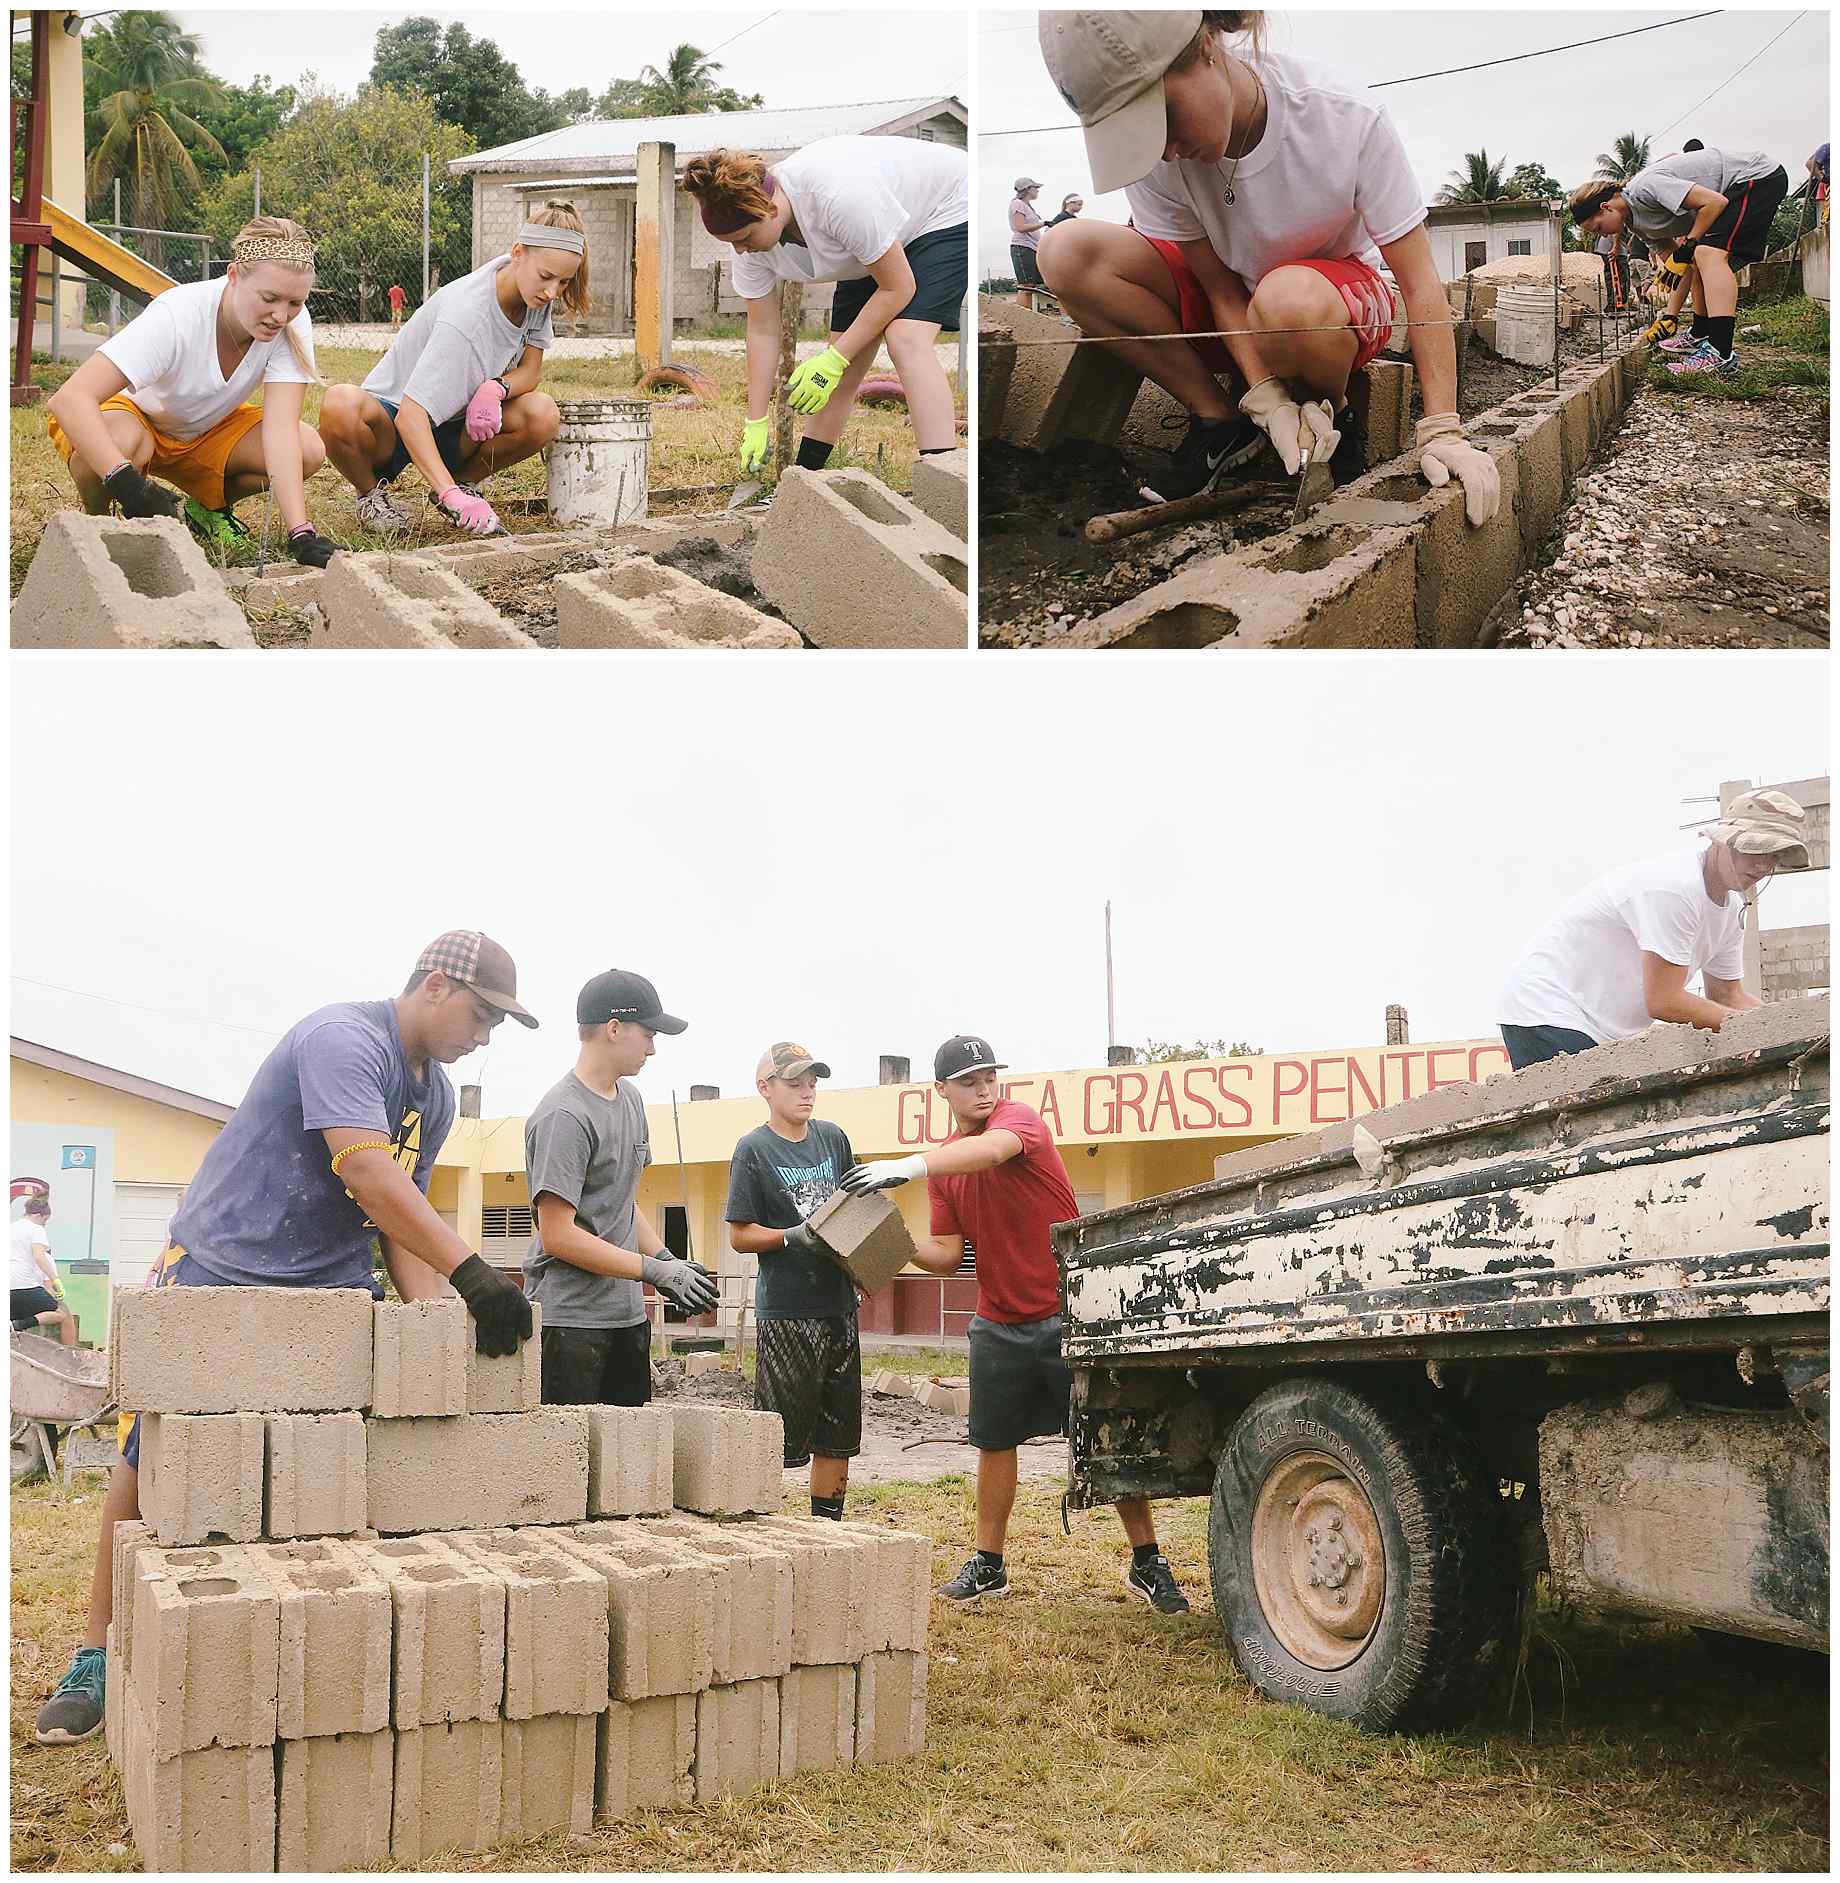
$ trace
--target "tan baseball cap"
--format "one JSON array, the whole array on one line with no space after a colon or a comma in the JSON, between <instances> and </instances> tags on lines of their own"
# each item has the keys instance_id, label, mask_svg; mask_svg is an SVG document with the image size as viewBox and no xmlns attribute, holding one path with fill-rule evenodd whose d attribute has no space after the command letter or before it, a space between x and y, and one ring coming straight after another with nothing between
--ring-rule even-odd
<instances>
[{"instance_id":1,"label":"tan baseball cap","mask_svg":"<svg viewBox=\"0 0 1840 1883\"><path fill-rule=\"evenodd\" d=\"M782 1041L774 1044L763 1054L757 1064L756 1077L763 1080L769 1078L796 1079L811 1071L823 1079L831 1077L831 1067L814 1058L808 1048L800 1044Z\"/></svg>"},{"instance_id":2,"label":"tan baseball cap","mask_svg":"<svg viewBox=\"0 0 1840 1883\"><path fill-rule=\"evenodd\" d=\"M440 972L461 983L489 1005L519 1020L524 1025L534 1029L538 1023L516 999L516 968L507 950L479 931L449 931L436 938L422 952L415 965L417 972Z\"/></svg>"},{"instance_id":3,"label":"tan baseball cap","mask_svg":"<svg viewBox=\"0 0 1840 1883\"><path fill-rule=\"evenodd\" d=\"M1726 808L1719 821L1711 827L1711 835L1741 854L1777 856L1780 868L1801 869L1809 867L1806 839L1806 813L1803 807L1785 793L1770 788L1741 793Z\"/></svg>"},{"instance_id":4,"label":"tan baseball cap","mask_svg":"<svg viewBox=\"0 0 1840 1883\"><path fill-rule=\"evenodd\" d=\"M1040 11L1037 26L1042 56L1055 85L1082 124L1095 193L1106 193L1140 180L1161 159L1169 138L1162 76L1200 30L1204 19L1201 11L1078 11Z\"/></svg>"}]
</instances>

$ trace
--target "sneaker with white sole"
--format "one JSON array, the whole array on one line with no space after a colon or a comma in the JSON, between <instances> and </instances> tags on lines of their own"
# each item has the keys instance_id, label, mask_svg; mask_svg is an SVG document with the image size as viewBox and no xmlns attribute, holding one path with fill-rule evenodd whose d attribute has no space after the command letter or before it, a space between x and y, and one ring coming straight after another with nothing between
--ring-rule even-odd
<instances>
[{"instance_id":1,"label":"sneaker with white sole","mask_svg":"<svg viewBox=\"0 0 1840 1883\"><path fill-rule=\"evenodd\" d=\"M1699 348L1703 341L1687 333L1681 333L1657 343L1656 351L1678 357L1689 355Z\"/></svg>"},{"instance_id":2,"label":"sneaker with white sole","mask_svg":"<svg viewBox=\"0 0 1840 1883\"><path fill-rule=\"evenodd\" d=\"M1692 354L1668 365L1667 369L1672 376L1718 374L1722 376L1733 376L1741 369L1735 350L1728 356L1721 355L1709 341L1702 341Z\"/></svg>"},{"instance_id":3,"label":"sneaker with white sole","mask_svg":"<svg viewBox=\"0 0 1840 1883\"><path fill-rule=\"evenodd\" d=\"M1134 1562L1127 1567L1124 1580L1129 1591L1161 1614L1174 1615L1190 1612L1190 1603L1176 1582L1167 1559L1159 1552L1140 1565Z\"/></svg>"},{"instance_id":4,"label":"sneaker with white sole","mask_svg":"<svg viewBox=\"0 0 1840 1883\"><path fill-rule=\"evenodd\" d=\"M360 525L371 532L382 535L400 534L411 526L411 516L391 495L387 484L380 481L371 490L356 498L356 513Z\"/></svg>"},{"instance_id":5,"label":"sneaker with white sole","mask_svg":"<svg viewBox=\"0 0 1840 1883\"><path fill-rule=\"evenodd\" d=\"M77 1743L92 1737L104 1724L107 1671L104 1648L81 1648L76 1651L66 1676L37 1714L34 1736L38 1744L51 1746Z\"/></svg>"},{"instance_id":6,"label":"sneaker with white sole","mask_svg":"<svg viewBox=\"0 0 1840 1883\"><path fill-rule=\"evenodd\" d=\"M940 1597L964 1606L987 1596L993 1597L1006 1596L1011 1592L1005 1566L992 1566L980 1555L974 1555L953 1578L936 1592Z\"/></svg>"}]
</instances>

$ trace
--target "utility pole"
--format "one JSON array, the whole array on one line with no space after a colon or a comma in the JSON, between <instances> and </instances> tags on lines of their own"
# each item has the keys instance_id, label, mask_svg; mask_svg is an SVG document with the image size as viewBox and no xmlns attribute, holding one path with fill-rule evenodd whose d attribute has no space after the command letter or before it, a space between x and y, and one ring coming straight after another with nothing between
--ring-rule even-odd
<instances>
[{"instance_id":1,"label":"utility pole","mask_svg":"<svg viewBox=\"0 0 1840 1883\"><path fill-rule=\"evenodd\" d=\"M1112 1049L1116 1044L1115 1013L1115 995L1113 961L1111 915L1111 903L1108 898L1104 907L1105 966L1106 990L1106 1023L1108 1063Z\"/></svg>"}]
</instances>

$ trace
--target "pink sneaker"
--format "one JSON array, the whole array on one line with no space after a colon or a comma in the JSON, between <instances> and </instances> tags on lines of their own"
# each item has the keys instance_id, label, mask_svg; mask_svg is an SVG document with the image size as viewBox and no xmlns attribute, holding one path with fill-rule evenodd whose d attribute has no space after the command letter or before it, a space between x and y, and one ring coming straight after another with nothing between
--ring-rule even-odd
<instances>
[{"instance_id":1,"label":"pink sneaker","mask_svg":"<svg viewBox=\"0 0 1840 1883\"><path fill-rule=\"evenodd\" d=\"M1670 364L1667 369L1672 375L1703 374L1735 375L1740 369L1735 350L1730 357L1720 356L1710 343L1702 342L1691 355L1684 359Z\"/></svg>"},{"instance_id":2,"label":"pink sneaker","mask_svg":"<svg viewBox=\"0 0 1840 1883\"><path fill-rule=\"evenodd\" d=\"M1659 352L1677 356L1684 356L1696 351L1701 342L1688 333L1680 333L1671 338L1660 341L1656 347Z\"/></svg>"}]
</instances>

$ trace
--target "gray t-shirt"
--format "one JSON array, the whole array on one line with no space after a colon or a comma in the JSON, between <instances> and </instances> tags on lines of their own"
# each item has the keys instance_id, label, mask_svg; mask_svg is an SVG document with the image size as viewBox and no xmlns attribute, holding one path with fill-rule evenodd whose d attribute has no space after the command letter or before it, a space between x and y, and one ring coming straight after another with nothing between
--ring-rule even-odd
<instances>
[{"instance_id":1,"label":"gray t-shirt","mask_svg":"<svg viewBox=\"0 0 1840 1883\"><path fill-rule=\"evenodd\" d=\"M406 397L422 407L436 426L462 413L481 383L509 372L522 358L526 345L548 350L554 339L552 309L526 307L521 325L507 318L497 302L497 274L511 260L507 253L441 288L418 310L362 384L365 391L397 408Z\"/></svg>"},{"instance_id":2,"label":"gray t-shirt","mask_svg":"<svg viewBox=\"0 0 1840 1883\"><path fill-rule=\"evenodd\" d=\"M1629 206L1629 218L1638 233L1649 241L1684 235L1694 220L1695 212L1685 207L1686 192L1698 185L1728 196L1741 184L1767 176L1779 167L1776 160L1761 152L1709 149L1667 157L1641 171L1623 190Z\"/></svg>"},{"instance_id":3,"label":"gray t-shirt","mask_svg":"<svg viewBox=\"0 0 1840 1883\"><path fill-rule=\"evenodd\" d=\"M525 1130L528 1186L533 1208L544 1191L572 1205L581 1224L592 1234L621 1248L635 1249L636 1191L642 1172L652 1162L644 1106L634 1085L620 1080L612 1098L603 1098L570 1072L547 1093L527 1119ZM543 1326L609 1328L633 1326L646 1320L641 1281L595 1274L548 1254L534 1235L523 1264L527 1294L542 1305Z\"/></svg>"}]
</instances>

